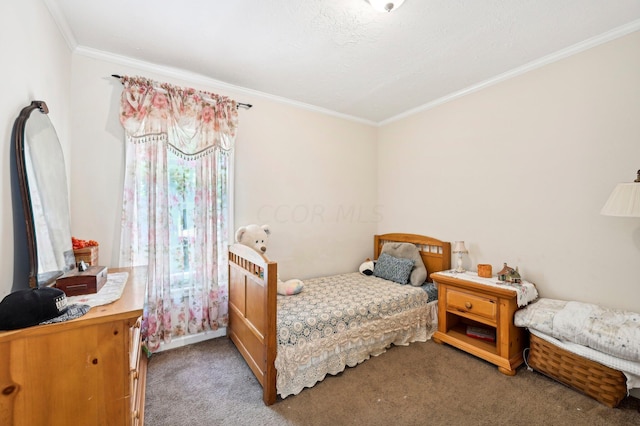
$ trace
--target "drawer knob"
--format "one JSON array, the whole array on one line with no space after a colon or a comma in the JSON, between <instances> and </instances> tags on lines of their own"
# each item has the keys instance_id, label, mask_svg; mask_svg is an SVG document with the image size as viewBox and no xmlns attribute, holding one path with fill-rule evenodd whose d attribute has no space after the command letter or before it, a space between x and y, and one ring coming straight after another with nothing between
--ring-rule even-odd
<instances>
[{"instance_id":1,"label":"drawer knob","mask_svg":"<svg viewBox=\"0 0 640 426\"><path fill-rule=\"evenodd\" d=\"M472 307L472 306L471 302L465 302L465 306L467 309L471 309Z\"/></svg>"},{"instance_id":2,"label":"drawer knob","mask_svg":"<svg viewBox=\"0 0 640 426\"><path fill-rule=\"evenodd\" d=\"M17 387L14 385L9 385L2 390L2 394L6 396L10 395L11 394L15 391Z\"/></svg>"}]
</instances>

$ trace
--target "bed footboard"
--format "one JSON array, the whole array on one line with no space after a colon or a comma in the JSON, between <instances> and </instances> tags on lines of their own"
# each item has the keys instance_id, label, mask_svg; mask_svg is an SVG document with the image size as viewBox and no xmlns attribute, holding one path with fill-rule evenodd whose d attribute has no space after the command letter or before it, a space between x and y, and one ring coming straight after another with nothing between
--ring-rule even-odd
<instances>
[{"instance_id":1,"label":"bed footboard","mask_svg":"<svg viewBox=\"0 0 640 426\"><path fill-rule=\"evenodd\" d=\"M276 323L277 263L266 260L259 254L249 247L238 244L229 245L229 324L227 330L228 334L262 386L263 390L263 400L266 405L274 404L277 398L276 389L276 371L274 366L276 354Z\"/></svg>"}]
</instances>

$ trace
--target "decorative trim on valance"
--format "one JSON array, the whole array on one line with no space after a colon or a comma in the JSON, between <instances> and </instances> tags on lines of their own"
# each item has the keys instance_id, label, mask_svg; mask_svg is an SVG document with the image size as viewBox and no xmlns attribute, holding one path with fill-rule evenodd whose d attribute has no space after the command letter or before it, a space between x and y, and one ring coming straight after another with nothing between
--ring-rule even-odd
<instances>
[{"instance_id":1,"label":"decorative trim on valance","mask_svg":"<svg viewBox=\"0 0 640 426\"><path fill-rule=\"evenodd\" d=\"M158 142L166 144L168 150L180 158L187 160L195 160L204 157L213 153L219 149L221 154L225 155L231 152L233 147L232 143L230 141L224 142L224 146L228 146L228 148L221 147L222 143L207 147L201 151L193 153L187 153L182 151L177 147L170 143L168 135L165 133L150 134L137 137L126 133L126 140L131 143L135 144L154 143L158 143Z\"/></svg>"}]
</instances>

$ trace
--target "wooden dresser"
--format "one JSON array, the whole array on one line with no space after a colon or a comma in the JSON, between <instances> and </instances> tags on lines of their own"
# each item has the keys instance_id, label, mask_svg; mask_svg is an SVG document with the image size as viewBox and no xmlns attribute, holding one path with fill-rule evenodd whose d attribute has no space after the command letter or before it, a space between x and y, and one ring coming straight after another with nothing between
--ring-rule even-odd
<instances>
[{"instance_id":1,"label":"wooden dresser","mask_svg":"<svg viewBox=\"0 0 640 426\"><path fill-rule=\"evenodd\" d=\"M498 366L499 371L507 375L515 375L517 367L523 363L524 330L515 326L513 322L514 314L517 309L516 292L508 287L491 286L465 279L465 275L453 276L443 273L435 273L430 276L438 287L438 328L433 337L434 342L449 344L485 360ZM467 336L468 326L490 330L496 338L493 342Z\"/></svg>"},{"instance_id":2,"label":"wooden dresser","mask_svg":"<svg viewBox=\"0 0 640 426\"><path fill-rule=\"evenodd\" d=\"M67 426L114 425L143 425L146 369L146 357L141 351L140 324L143 308L146 281L144 269L110 268L109 272L128 271L129 275L122 297L114 303L92 308L87 314L75 320L54 324L36 326L14 331L0 332L0 425L28 426L53 425Z\"/></svg>"}]
</instances>

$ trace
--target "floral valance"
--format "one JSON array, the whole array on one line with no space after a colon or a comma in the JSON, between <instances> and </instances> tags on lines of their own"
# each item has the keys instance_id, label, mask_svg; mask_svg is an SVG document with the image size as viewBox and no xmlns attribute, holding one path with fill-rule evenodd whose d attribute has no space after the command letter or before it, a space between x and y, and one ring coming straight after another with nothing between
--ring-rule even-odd
<instances>
[{"instance_id":1,"label":"floral valance","mask_svg":"<svg viewBox=\"0 0 640 426\"><path fill-rule=\"evenodd\" d=\"M237 102L227 97L190 88L182 88L140 77L131 77L125 76L120 78L124 87L121 98L120 120L130 140L137 142L146 142L159 139L152 136L166 134L172 149L185 157L198 157L207 154L217 148L227 151L232 149L238 122Z\"/></svg>"}]
</instances>

